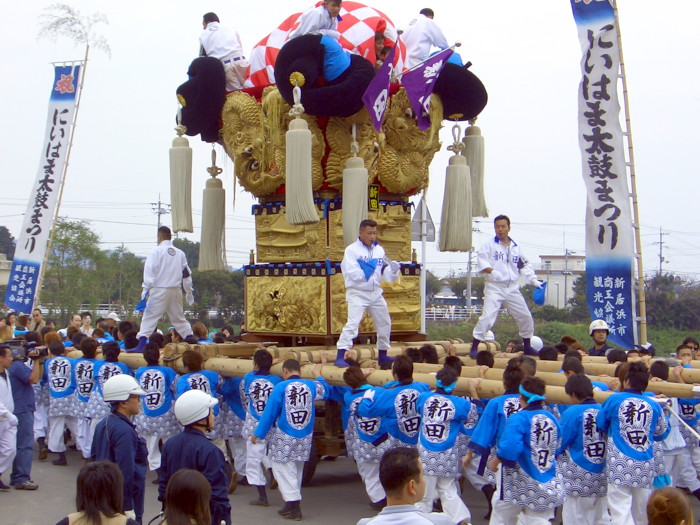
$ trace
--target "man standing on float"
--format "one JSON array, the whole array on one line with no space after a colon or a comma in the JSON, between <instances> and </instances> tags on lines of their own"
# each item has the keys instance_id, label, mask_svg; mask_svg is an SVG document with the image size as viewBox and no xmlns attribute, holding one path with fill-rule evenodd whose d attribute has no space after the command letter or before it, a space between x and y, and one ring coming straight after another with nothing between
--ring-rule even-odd
<instances>
[{"instance_id":1,"label":"man standing on float","mask_svg":"<svg viewBox=\"0 0 700 525\"><path fill-rule=\"evenodd\" d=\"M394 361L386 355L390 345L391 320L381 286L382 277L388 282L394 282L399 276L400 266L396 261L388 262L383 249L376 240L377 234L377 222L365 218L360 224L358 240L347 247L341 264L341 268L345 283L348 308L348 317L337 344L338 350L335 365L341 367L349 366L344 359L345 352L353 346L353 340L357 335L364 311L368 310L373 320L377 335L377 345L379 352L379 365Z\"/></svg>"},{"instance_id":2,"label":"man standing on float","mask_svg":"<svg viewBox=\"0 0 700 525\"><path fill-rule=\"evenodd\" d=\"M483 312L473 331L473 338L471 357L476 358L479 342L485 340L486 332L491 329L496 320L501 306L505 306L516 322L520 336L523 340L526 355L535 353L530 344L531 338L534 334L534 324L533 319L519 288L519 279L521 274L535 287L542 288L542 282L538 280L531 264L524 258L520 246L509 237L510 227L510 219L504 215L499 215L494 220L495 237L482 245L478 252L477 261L477 273L483 274L485 280Z\"/></svg>"}]
</instances>

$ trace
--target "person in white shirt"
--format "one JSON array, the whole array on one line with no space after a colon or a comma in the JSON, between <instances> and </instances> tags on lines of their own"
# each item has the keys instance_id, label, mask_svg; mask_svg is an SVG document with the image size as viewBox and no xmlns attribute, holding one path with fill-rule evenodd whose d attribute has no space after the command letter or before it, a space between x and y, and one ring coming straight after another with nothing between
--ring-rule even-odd
<instances>
[{"instance_id":1,"label":"person in white shirt","mask_svg":"<svg viewBox=\"0 0 700 525\"><path fill-rule=\"evenodd\" d=\"M219 59L222 63L226 76L226 91L242 90L248 63L243 53L240 36L236 30L221 25L218 16L212 12L203 15L203 26L204 30L200 36L200 56L206 56Z\"/></svg>"},{"instance_id":2,"label":"person in white shirt","mask_svg":"<svg viewBox=\"0 0 700 525\"><path fill-rule=\"evenodd\" d=\"M430 57L431 47L436 47L442 50L447 49L449 45L445 36L442 31L433 20L434 16L433 10L429 8L421 9L419 16L411 21L408 27L401 35L401 39L404 43L406 48L406 53L405 68L410 69Z\"/></svg>"},{"instance_id":3,"label":"person in white shirt","mask_svg":"<svg viewBox=\"0 0 700 525\"><path fill-rule=\"evenodd\" d=\"M158 230L158 246L150 252L145 262L142 300L148 294L147 300L142 319L138 345L131 352L142 352L148 342L148 338L156 328L158 321L163 314L167 313L171 324L188 343L196 344L192 328L184 316L182 297L182 288L184 288L188 305L194 304L193 287L191 273L184 252L174 246L171 240L171 229L162 225Z\"/></svg>"},{"instance_id":4,"label":"person in white shirt","mask_svg":"<svg viewBox=\"0 0 700 525\"><path fill-rule=\"evenodd\" d=\"M342 4L342 0L325 0L323 5L316 7L310 8L302 14L298 28L294 32L290 37L293 38L308 34L318 34L326 36L337 41L340 35L337 29L338 23L341 19L339 14Z\"/></svg>"},{"instance_id":5,"label":"person in white shirt","mask_svg":"<svg viewBox=\"0 0 700 525\"><path fill-rule=\"evenodd\" d=\"M423 472L423 466L416 448L398 447L386 452L380 461L379 470L380 481L387 495L387 505L375 518L365 518L358 521L356 525L454 525L454 521L446 514L438 513L426 513L419 510L416 504L423 499L426 488L426 482Z\"/></svg>"},{"instance_id":6,"label":"person in white shirt","mask_svg":"<svg viewBox=\"0 0 700 525\"><path fill-rule=\"evenodd\" d=\"M394 360L386 356L390 343L391 320L381 286L382 277L388 282L393 282L399 277L400 265L395 261L388 262L384 250L376 240L377 234L377 222L365 218L360 224L358 240L347 247L341 265L341 269L345 283L348 308L347 322L343 329L337 344L338 352L334 365L342 367L348 366L344 359L345 352L353 346L353 338L357 337L359 326L365 311L368 310L373 320L377 335L377 345L379 352L379 365L389 363Z\"/></svg>"},{"instance_id":7,"label":"person in white shirt","mask_svg":"<svg viewBox=\"0 0 700 525\"><path fill-rule=\"evenodd\" d=\"M5 472L9 470L12 465L16 452L16 440L18 420L14 413L14 403L9 373L9 368L13 360L10 347L6 345L0 345L0 477ZM9 491L9 486L4 483L0 480L0 491Z\"/></svg>"},{"instance_id":8,"label":"person in white shirt","mask_svg":"<svg viewBox=\"0 0 700 525\"><path fill-rule=\"evenodd\" d=\"M475 359L480 341L485 341L487 331L491 329L496 320L501 306L505 306L516 322L520 336L523 340L526 355L535 353L530 345L530 341L534 333L534 321L519 288L519 280L521 273L531 285L541 289L542 284L536 277L533 267L524 257L520 246L509 237L510 227L510 219L504 215L499 215L494 220L495 237L482 245L478 252L477 263L477 272L483 274L485 281L483 312L473 331L473 340L471 354Z\"/></svg>"}]
</instances>

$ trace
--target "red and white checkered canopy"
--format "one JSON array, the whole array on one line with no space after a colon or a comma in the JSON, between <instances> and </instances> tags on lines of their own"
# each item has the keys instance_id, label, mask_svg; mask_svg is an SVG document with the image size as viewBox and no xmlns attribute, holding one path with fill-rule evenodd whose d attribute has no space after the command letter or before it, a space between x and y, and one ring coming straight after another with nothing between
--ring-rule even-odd
<instances>
[{"instance_id":1,"label":"red and white checkered canopy","mask_svg":"<svg viewBox=\"0 0 700 525\"><path fill-rule=\"evenodd\" d=\"M350 1L343 1L340 13L342 19L337 26L340 34L339 42L342 47L353 53L361 55L373 63L376 61L374 42L375 32L382 32L385 37L385 45L391 47L398 43L398 48L395 56L394 65L398 71L402 71L405 55L405 46L398 38L398 32L392 21L382 12L358 2ZM275 29L254 47L249 58L249 66L246 77L245 87L263 87L275 83L274 70L274 65L280 49L289 38L290 34L298 27L301 13L295 13L288 17ZM316 4L321 5L323 1Z\"/></svg>"}]
</instances>

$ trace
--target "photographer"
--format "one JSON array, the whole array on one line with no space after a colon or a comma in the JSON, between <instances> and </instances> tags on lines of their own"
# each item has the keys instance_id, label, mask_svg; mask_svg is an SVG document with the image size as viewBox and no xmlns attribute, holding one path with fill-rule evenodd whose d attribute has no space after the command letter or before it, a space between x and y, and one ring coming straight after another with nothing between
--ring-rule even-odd
<instances>
[{"instance_id":1,"label":"photographer","mask_svg":"<svg viewBox=\"0 0 700 525\"><path fill-rule=\"evenodd\" d=\"M12 393L12 389L8 370L12 362L12 353L8 345L4 344L0 346L0 476L9 469L15 455L16 448L17 418L13 415L14 407L14 403ZM0 491L8 492L10 487L0 480Z\"/></svg>"},{"instance_id":2,"label":"photographer","mask_svg":"<svg viewBox=\"0 0 700 525\"><path fill-rule=\"evenodd\" d=\"M39 342L39 336L37 332L29 331L24 336L24 344L13 352L13 361L9 368L14 404L14 413L18 420L16 442L16 454L12 467L10 482L18 490L36 490L39 486L30 478L33 450L33 428L34 422L35 400L33 385L38 383L43 374L43 366L47 353L45 348L37 346Z\"/></svg>"}]
</instances>

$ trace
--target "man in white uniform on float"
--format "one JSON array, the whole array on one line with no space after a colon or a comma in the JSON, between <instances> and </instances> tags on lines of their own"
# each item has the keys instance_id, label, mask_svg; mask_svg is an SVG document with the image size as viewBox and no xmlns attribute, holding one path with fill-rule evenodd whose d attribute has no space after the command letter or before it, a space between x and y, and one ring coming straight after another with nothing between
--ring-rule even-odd
<instances>
[{"instance_id":1,"label":"man in white uniform on float","mask_svg":"<svg viewBox=\"0 0 700 525\"><path fill-rule=\"evenodd\" d=\"M218 16L212 12L203 15L203 24L204 30L200 36L200 55L219 59L222 63L226 76L226 91L242 90L248 63L243 53L240 36L236 30L221 25Z\"/></svg>"},{"instance_id":2,"label":"man in white uniform on float","mask_svg":"<svg viewBox=\"0 0 700 525\"><path fill-rule=\"evenodd\" d=\"M390 345L391 320L381 286L382 277L388 282L393 282L399 277L400 265L395 261L389 262L385 257L385 251L376 240L377 234L377 222L365 218L360 224L358 240L347 247L341 265L341 269L345 282L348 317L337 344L337 354L335 365L341 367L349 366L344 359L345 352L353 346L353 339L357 337L359 326L365 311L369 311L377 333L377 345L379 352L379 364L382 365L394 361L386 355Z\"/></svg>"},{"instance_id":3,"label":"man in white uniform on float","mask_svg":"<svg viewBox=\"0 0 700 525\"><path fill-rule=\"evenodd\" d=\"M534 334L534 324L532 316L520 291L519 280L521 273L530 284L542 289L542 282L538 280L532 266L523 255L520 246L509 237L510 227L510 219L504 215L499 215L494 220L495 237L482 245L478 252L477 263L477 273L483 274L485 280L483 312L473 331L473 338L471 357L476 358L479 342L486 340L486 335L496 321L500 307L505 306L514 319L525 347L525 355L537 353L531 348L531 339Z\"/></svg>"},{"instance_id":4,"label":"man in white uniform on float","mask_svg":"<svg viewBox=\"0 0 700 525\"><path fill-rule=\"evenodd\" d=\"M433 10L429 8L421 9L419 16L411 21L408 27L401 35L401 39L404 43L406 47L406 55L405 68L410 69L425 60L429 58L432 47L438 48L441 50L447 49L449 45L445 36L442 31L433 20L434 14Z\"/></svg>"},{"instance_id":5,"label":"man in white uniform on float","mask_svg":"<svg viewBox=\"0 0 700 525\"><path fill-rule=\"evenodd\" d=\"M194 301L191 271L188 266L185 254L171 243L171 229L162 225L158 230L158 246L150 252L145 262L142 299L147 298L140 329L138 345L131 352L142 352L162 315L167 312L171 324L185 341L191 344L197 343L191 327L184 315L182 297L182 288L184 288L188 305L192 305Z\"/></svg>"}]
</instances>

